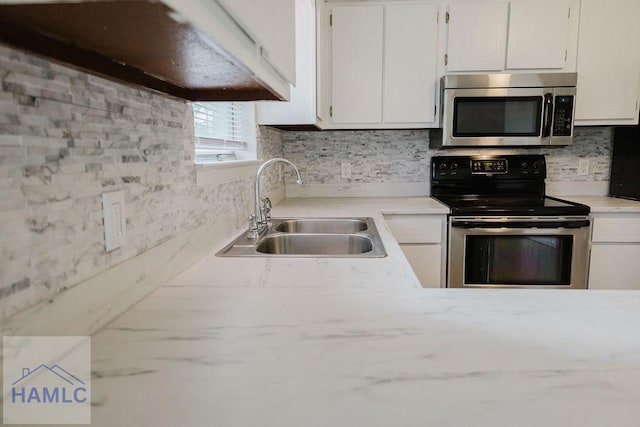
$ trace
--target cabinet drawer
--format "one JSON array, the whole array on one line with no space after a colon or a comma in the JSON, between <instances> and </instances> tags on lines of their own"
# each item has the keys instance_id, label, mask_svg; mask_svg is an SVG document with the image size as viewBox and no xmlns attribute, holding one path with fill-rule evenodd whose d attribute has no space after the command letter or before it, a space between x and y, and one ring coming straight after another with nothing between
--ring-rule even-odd
<instances>
[{"instance_id":1,"label":"cabinet drawer","mask_svg":"<svg viewBox=\"0 0 640 427\"><path fill-rule=\"evenodd\" d=\"M418 215L385 215L385 219L393 235L399 243L442 243L442 219L440 216Z\"/></svg>"},{"instance_id":2,"label":"cabinet drawer","mask_svg":"<svg viewBox=\"0 0 640 427\"><path fill-rule=\"evenodd\" d=\"M640 242L640 217L636 218L595 218L593 222L593 227L592 242Z\"/></svg>"}]
</instances>

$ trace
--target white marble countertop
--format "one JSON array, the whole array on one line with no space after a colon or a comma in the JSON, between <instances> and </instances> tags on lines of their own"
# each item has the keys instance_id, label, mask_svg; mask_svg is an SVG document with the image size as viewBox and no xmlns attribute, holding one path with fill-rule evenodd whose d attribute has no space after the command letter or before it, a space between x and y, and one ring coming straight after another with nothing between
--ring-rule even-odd
<instances>
[{"instance_id":1,"label":"white marble countertop","mask_svg":"<svg viewBox=\"0 0 640 427\"><path fill-rule=\"evenodd\" d=\"M119 426L257 426L542 426L637 426L640 415L640 291L503 290L421 289L381 219L381 213L447 213L446 208L427 198L402 199L328 199L288 200L274 209L274 216L374 216L389 256L385 258L361 260L311 259L286 260L208 257L161 287L92 338L92 426Z\"/></svg>"},{"instance_id":2,"label":"white marble countertop","mask_svg":"<svg viewBox=\"0 0 640 427\"><path fill-rule=\"evenodd\" d=\"M560 198L584 204L590 206L591 210L591 213L640 213L640 201L638 201L623 199L606 196L558 196Z\"/></svg>"},{"instance_id":3,"label":"white marble countertop","mask_svg":"<svg viewBox=\"0 0 640 427\"><path fill-rule=\"evenodd\" d=\"M93 338L92 424L99 426L427 426L637 426L640 416L640 292L627 291L379 289L203 287L164 286Z\"/></svg>"}]
</instances>

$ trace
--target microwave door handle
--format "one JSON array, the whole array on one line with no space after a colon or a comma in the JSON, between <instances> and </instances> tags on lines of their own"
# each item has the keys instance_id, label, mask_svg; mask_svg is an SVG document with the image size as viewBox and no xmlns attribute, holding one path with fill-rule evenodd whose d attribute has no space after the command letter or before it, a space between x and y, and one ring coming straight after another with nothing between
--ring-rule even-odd
<instances>
[{"instance_id":1,"label":"microwave door handle","mask_svg":"<svg viewBox=\"0 0 640 427\"><path fill-rule=\"evenodd\" d=\"M553 93L548 93L544 95L543 118L543 122L542 137L549 137L551 134L552 123L553 113Z\"/></svg>"}]
</instances>

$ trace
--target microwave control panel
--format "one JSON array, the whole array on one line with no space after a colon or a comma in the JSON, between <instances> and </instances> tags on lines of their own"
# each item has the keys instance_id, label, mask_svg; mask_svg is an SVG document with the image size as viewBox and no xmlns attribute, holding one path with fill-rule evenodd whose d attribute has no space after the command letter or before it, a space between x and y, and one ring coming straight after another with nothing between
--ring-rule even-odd
<instances>
[{"instance_id":1,"label":"microwave control panel","mask_svg":"<svg viewBox=\"0 0 640 427\"><path fill-rule=\"evenodd\" d=\"M568 95L563 95L561 96L556 96L554 101L553 126L553 136L572 136L572 124L574 96Z\"/></svg>"}]
</instances>

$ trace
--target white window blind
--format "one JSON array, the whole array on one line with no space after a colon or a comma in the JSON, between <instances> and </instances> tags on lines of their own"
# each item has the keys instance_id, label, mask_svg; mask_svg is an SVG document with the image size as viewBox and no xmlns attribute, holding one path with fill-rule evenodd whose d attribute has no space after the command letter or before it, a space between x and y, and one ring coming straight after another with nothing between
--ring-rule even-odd
<instances>
[{"instance_id":1,"label":"white window blind","mask_svg":"<svg viewBox=\"0 0 640 427\"><path fill-rule=\"evenodd\" d=\"M254 105L250 102L210 102L208 103L193 103L195 142L195 163L202 164L233 160L255 158L255 141L255 124Z\"/></svg>"}]
</instances>

